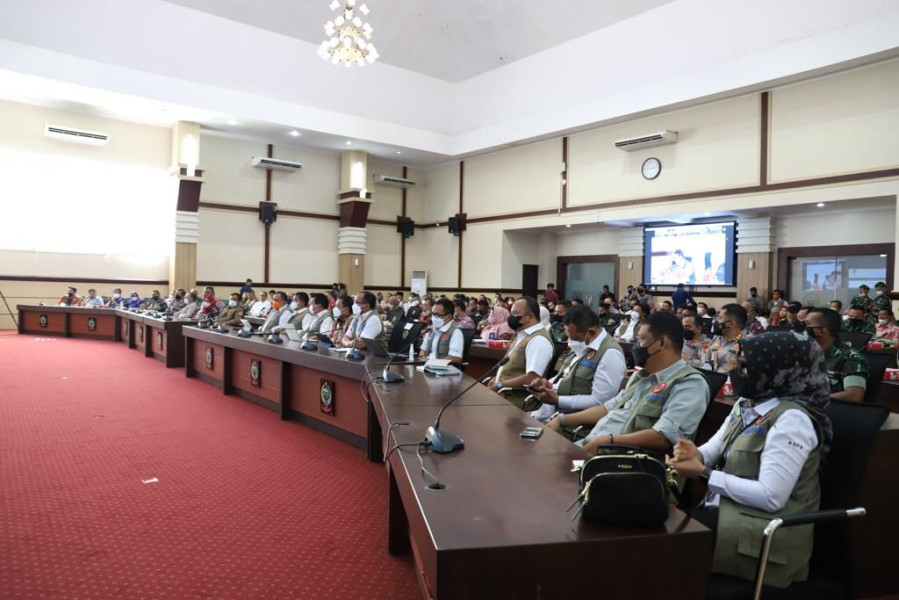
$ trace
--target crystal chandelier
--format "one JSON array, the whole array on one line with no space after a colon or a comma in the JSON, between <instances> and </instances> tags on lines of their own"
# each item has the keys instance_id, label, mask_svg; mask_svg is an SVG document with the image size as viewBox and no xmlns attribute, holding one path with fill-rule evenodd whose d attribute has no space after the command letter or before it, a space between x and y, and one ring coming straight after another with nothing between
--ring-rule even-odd
<instances>
[{"instance_id":1,"label":"crystal chandelier","mask_svg":"<svg viewBox=\"0 0 899 600\"><path fill-rule=\"evenodd\" d=\"M365 3L356 7L356 0L345 0L345 6L340 11L341 3L337 0L333 0L329 6L332 11L341 12L334 20L330 20L324 25L324 29L329 39L323 41L318 50L318 54L325 60L329 60L335 65L342 63L348 68L355 64L359 66L365 66L366 62L373 63L379 56L374 45L369 42L372 36L373 28L367 23L363 22L358 12L367 17L369 10Z\"/></svg>"}]
</instances>

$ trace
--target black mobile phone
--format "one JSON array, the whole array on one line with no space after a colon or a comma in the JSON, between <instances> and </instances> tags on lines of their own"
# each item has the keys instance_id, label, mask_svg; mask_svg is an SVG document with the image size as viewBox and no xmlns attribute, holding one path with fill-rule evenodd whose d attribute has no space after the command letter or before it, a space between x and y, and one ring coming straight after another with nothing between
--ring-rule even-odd
<instances>
[{"instance_id":1,"label":"black mobile phone","mask_svg":"<svg viewBox=\"0 0 899 600\"><path fill-rule=\"evenodd\" d=\"M543 432L543 427L526 427L520 434L521 439L539 439Z\"/></svg>"}]
</instances>

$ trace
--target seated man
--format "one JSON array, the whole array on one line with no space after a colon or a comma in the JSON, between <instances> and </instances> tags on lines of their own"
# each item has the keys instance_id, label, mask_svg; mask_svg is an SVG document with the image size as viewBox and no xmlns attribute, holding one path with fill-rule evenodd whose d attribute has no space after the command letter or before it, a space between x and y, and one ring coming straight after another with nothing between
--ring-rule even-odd
<instances>
[{"instance_id":1,"label":"seated man","mask_svg":"<svg viewBox=\"0 0 899 600\"><path fill-rule=\"evenodd\" d=\"M321 293L316 293L311 295L311 303L310 310L312 317L308 326L302 330L302 334L305 340L310 340L314 341L313 336L330 334L334 326L334 320L332 315L332 311L328 310L329 302L328 297Z\"/></svg>"},{"instance_id":2,"label":"seated man","mask_svg":"<svg viewBox=\"0 0 899 600\"><path fill-rule=\"evenodd\" d=\"M556 412L572 413L603 404L617 395L626 370L626 364L622 348L601 326L598 316L585 306L574 307L564 316L564 325L568 334L568 343L570 350L559 372L551 381L541 378L532 382L531 388L537 390L532 395L543 404L532 412L531 416L546 423Z\"/></svg>"},{"instance_id":3,"label":"seated man","mask_svg":"<svg viewBox=\"0 0 899 600\"><path fill-rule=\"evenodd\" d=\"M568 338L567 330L564 320L567 314L572 308L572 303L566 299L557 303L555 309L555 314L551 324L549 332L551 338L554 343L568 343Z\"/></svg>"},{"instance_id":4,"label":"seated man","mask_svg":"<svg viewBox=\"0 0 899 600\"><path fill-rule=\"evenodd\" d=\"M236 292L231 294L230 299L226 307L215 321L215 325L221 327L241 327L244 314L244 310L240 305L240 294Z\"/></svg>"},{"instance_id":5,"label":"seated man","mask_svg":"<svg viewBox=\"0 0 899 600\"><path fill-rule=\"evenodd\" d=\"M866 314L870 310L873 305L873 300L869 297L870 287L867 285L863 284L859 286L859 294L850 300L850 306L860 306Z\"/></svg>"},{"instance_id":6,"label":"seated man","mask_svg":"<svg viewBox=\"0 0 899 600\"><path fill-rule=\"evenodd\" d=\"M755 335L764 333L766 326L767 325L762 323L758 317L757 310L757 306L755 302L750 300L747 300L742 303L743 308L746 312L747 316L744 328L744 335Z\"/></svg>"},{"instance_id":7,"label":"seated man","mask_svg":"<svg viewBox=\"0 0 899 600\"><path fill-rule=\"evenodd\" d=\"M866 309L859 305L853 304L846 312L848 318L842 321L841 329L844 331L855 332L869 333L873 335L876 332L874 326L868 321Z\"/></svg>"},{"instance_id":8,"label":"seated man","mask_svg":"<svg viewBox=\"0 0 899 600\"><path fill-rule=\"evenodd\" d=\"M533 297L522 297L513 303L511 315L508 319L508 325L517 333L506 355L509 359L508 363L499 369L495 377L486 384L489 388L499 391L504 387L522 387L527 386L537 379L544 377L554 354L554 346L548 333L539 320L539 305ZM515 391L502 394L509 401L521 409L529 392Z\"/></svg>"},{"instance_id":9,"label":"seated man","mask_svg":"<svg viewBox=\"0 0 899 600\"><path fill-rule=\"evenodd\" d=\"M286 325L291 315L286 293L282 291L276 291L273 297L272 309L268 313L265 321L259 331L262 333L273 333L275 328Z\"/></svg>"},{"instance_id":10,"label":"seated man","mask_svg":"<svg viewBox=\"0 0 899 600\"><path fill-rule=\"evenodd\" d=\"M467 301L460 299L455 299L453 303L454 310L452 319L457 328L462 329L475 329L475 324L471 317L467 313Z\"/></svg>"},{"instance_id":11,"label":"seated man","mask_svg":"<svg viewBox=\"0 0 899 600\"><path fill-rule=\"evenodd\" d=\"M821 370L823 358L820 348L805 336L784 330L744 339L739 368L731 375L736 393L740 398L730 414L710 441L698 448L691 441L681 440L674 447L674 458L668 461L681 476L705 478L709 491L703 507L690 512L693 517L716 531L713 572L749 580L755 580L762 531L772 519L787 515L818 510L820 500L819 472L824 452L830 444L832 428L824 410L828 404L826 380ZM813 545L813 525L780 528L773 541L765 584L781 588L806 579Z\"/></svg>"},{"instance_id":12,"label":"seated man","mask_svg":"<svg viewBox=\"0 0 899 600\"><path fill-rule=\"evenodd\" d=\"M164 312L167 308L166 302L161 298L159 290L152 290L151 296L143 301L142 308L151 311Z\"/></svg>"},{"instance_id":13,"label":"seated man","mask_svg":"<svg viewBox=\"0 0 899 600\"><path fill-rule=\"evenodd\" d=\"M349 324L341 341L341 346L362 349L366 347L362 338L384 340L386 336L383 323L376 311L376 296L370 292L359 292L355 297L352 310L354 315L353 321Z\"/></svg>"},{"instance_id":14,"label":"seated man","mask_svg":"<svg viewBox=\"0 0 899 600\"><path fill-rule=\"evenodd\" d=\"M200 309L200 306L197 301L197 296L196 292L192 291L187 294L185 306L176 315L177 320L193 320L197 319L197 316Z\"/></svg>"},{"instance_id":15,"label":"seated man","mask_svg":"<svg viewBox=\"0 0 899 600\"><path fill-rule=\"evenodd\" d=\"M843 309L843 303L839 300L832 300L828 303L828 307L833 310L842 315Z\"/></svg>"},{"instance_id":16,"label":"seated man","mask_svg":"<svg viewBox=\"0 0 899 600\"><path fill-rule=\"evenodd\" d=\"M889 290L883 281L880 281L875 284L875 297L873 300L873 305L872 313L875 313L880 310L892 308L892 303L888 295Z\"/></svg>"},{"instance_id":17,"label":"seated man","mask_svg":"<svg viewBox=\"0 0 899 600\"><path fill-rule=\"evenodd\" d=\"M118 308L126 306L128 301L123 297L121 288L114 288L112 295L109 299L106 305L109 308Z\"/></svg>"},{"instance_id":18,"label":"seated man","mask_svg":"<svg viewBox=\"0 0 899 600\"><path fill-rule=\"evenodd\" d=\"M104 308L104 303L102 298L98 297L95 289L89 289L87 297L83 299L81 306L87 308Z\"/></svg>"},{"instance_id":19,"label":"seated man","mask_svg":"<svg viewBox=\"0 0 899 600\"><path fill-rule=\"evenodd\" d=\"M890 308L883 308L878 311L878 320L874 337L875 339L888 345L896 344L899 340L899 326L897 326L893 312Z\"/></svg>"},{"instance_id":20,"label":"seated man","mask_svg":"<svg viewBox=\"0 0 899 600\"><path fill-rule=\"evenodd\" d=\"M742 337L746 319L746 310L738 304L732 303L723 306L716 313L713 329L714 338L703 355L703 367L721 373L728 373L738 364L739 342Z\"/></svg>"},{"instance_id":21,"label":"seated man","mask_svg":"<svg viewBox=\"0 0 899 600\"><path fill-rule=\"evenodd\" d=\"M279 325L271 329L272 333L279 333L285 329L287 325L293 325L298 332L305 330L311 323L313 318L311 312L308 307L309 295L305 292L298 292L294 294L289 306L290 315L284 325Z\"/></svg>"},{"instance_id":22,"label":"seated man","mask_svg":"<svg viewBox=\"0 0 899 600\"><path fill-rule=\"evenodd\" d=\"M65 296L61 297L58 303L59 306L82 306L82 300L77 294L77 289L73 287L69 287Z\"/></svg>"},{"instance_id":23,"label":"seated man","mask_svg":"<svg viewBox=\"0 0 899 600\"><path fill-rule=\"evenodd\" d=\"M185 301L186 293L182 287L175 290L169 303L169 311L175 314L179 313L184 308L186 303Z\"/></svg>"},{"instance_id":24,"label":"seated man","mask_svg":"<svg viewBox=\"0 0 899 600\"><path fill-rule=\"evenodd\" d=\"M605 404L568 415L560 414L546 425L554 431L578 426L595 424L587 437L579 442L588 452L595 452L603 444L626 444L659 451L668 452L680 439L692 439L705 412L709 399L709 391L705 379L698 371L681 360L683 329L680 321L673 313L657 312L648 317L632 350L636 366L643 367L631 376L625 388Z\"/></svg>"},{"instance_id":25,"label":"seated man","mask_svg":"<svg viewBox=\"0 0 899 600\"><path fill-rule=\"evenodd\" d=\"M462 363L464 348L464 340L462 332L453 318L453 311L456 305L447 299L438 299L432 309L432 328L425 337L421 347L421 355L431 359L445 359L458 366Z\"/></svg>"},{"instance_id":26,"label":"seated man","mask_svg":"<svg viewBox=\"0 0 899 600\"><path fill-rule=\"evenodd\" d=\"M389 322L395 327L401 324L405 321L405 311L400 304L401 297L393 296L388 298L386 311L385 320Z\"/></svg>"},{"instance_id":27,"label":"seated man","mask_svg":"<svg viewBox=\"0 0 899 600\"><path fill-rule=\"evenodd\" d=\"M824 351L831 398L854 402L863 402L865 394L869 369L868 361L861 352L842 343L839 339L841 319L838 313L829 309L818 308L810 310L805 322L807 333L815 339Z\"/></svg>"},{"instance_id":28,"label":"seated man","mask_svg":"<svg viewBox=\"0 0 899 600\"><path fill-rule=\"evenodd\" d=\"M257 317L264 318L272 308L272 304L266 291L261 291L258 300L255 301L249 311L249 317Z\"/></svg>"},{"instance_id":29,"label":"seated man","mask_svg":"<svg viewBox=\"0 0 899 600\"><path fill-rule=\"evenodd\" d=\"M703 355L710 345L711 341L708 337L703 334L698 315L689 313L682 316L681 320L683 328L684 340L681 359L691 366L697 368L702 368L703 362Z\"/></svg>"},{"instance_id":30,"label":"seated man","mask_svg":"<svg viewBox=\"0 0 899 600\"><path fill-rule=\"evenodd\" d=\"M638 334L641 325L650 311L648 306L634 302L630 311L626 314L628 318L622 320L614 334L618 341L629 343L633 341Z\"/></svg>"}]
</instances>

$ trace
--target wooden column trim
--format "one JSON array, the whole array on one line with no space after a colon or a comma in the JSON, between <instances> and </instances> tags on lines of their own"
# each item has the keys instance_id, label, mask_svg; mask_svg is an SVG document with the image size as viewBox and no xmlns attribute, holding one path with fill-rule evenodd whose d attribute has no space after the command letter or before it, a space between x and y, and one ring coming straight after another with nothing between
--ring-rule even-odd
<instances>
[{"instance_id":1,"label":"wooden column trim","mask_svg":"<svg viewBox=\"0 0 899 600\"><path fill-rule=\"evenodd\" d=\"M761 119L760 134L760 166L759 185L763 187L768 186L769 145L769 130L770 108L770 92L766 91L761 93L760 102Z\"/></svg>"},{"instance_id":2,"label":"wooden column trim","mask_svg":"<svg viewBox=\"0 0 899 600\"><path fill-rule=\"evenodd\" d=\"M401 249L400 272L399 284L400 288L403 288L405 284L406 256L406 239L405 235L401 235ZM402 196L401 216L405 219L407 215L407 190L404 186L402 189ZM408 167L403 165L402 176L404 179L408 178Z\"/></svg>"},{"instance_id":3,"label":"wooden column trim","mask_svg":"<svg viewBox=\"0 0 899 600\"><path fill-rule=\"evenodd\" d=\"M462 285L463 253L463 239L464 231L460 231L458 238L458 259L457 282L457 287L461 289ZM464 161L460 161L460 171L459 208L458 213L460 216L463 212L464 200Z\"/></svg>"},{"instance_id":4,"label":"wooden column trim","mask_svg":"<svg viewBox=\"0 0 899 600\"><path fill-rule=\"evenodd\" d=\"M265 226L264 239L264 267L263 278L265 282L270 282L270 253L271 243L270 226ZM271 202L272 195L271 191L272 183L272 169L266 169L265 198L265 202ZM267 144L267 158L273 158L273 144Z\"/></svg>"},{"instance_id":5,"label":"wooden column trim","mask_svg":"<svg viewBox=\"0 0 899 600\"><path fill-rule=\"evenodd\" d=\"M560 178L566 183L562 184L562 196L561 200L562 204L562 211L567 210L568 192L568 137L564 136L562 139L562 160L564 167Z\"/></svg>"}]
</instances>

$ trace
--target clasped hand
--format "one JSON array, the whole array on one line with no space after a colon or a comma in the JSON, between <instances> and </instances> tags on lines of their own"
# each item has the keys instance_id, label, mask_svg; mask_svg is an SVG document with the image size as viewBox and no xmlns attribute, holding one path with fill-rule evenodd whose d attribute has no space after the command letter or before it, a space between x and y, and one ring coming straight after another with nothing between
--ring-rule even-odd
<instances>
[{"instance_id":1,"label":"clasped hand","mask_svg":"<svg viewBox=\"0 0 899 600\"><path fill-rule=\"evenodd\" d=\"M699 476L702 472L704 468L702 455L696 446L692 441L681 439L675 445L673 449L673 457L666 457L666 463L674 468L678 475L683 477L694 478Z\"/></svg>"}]
</instances>

